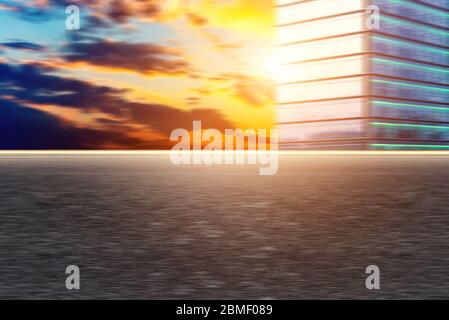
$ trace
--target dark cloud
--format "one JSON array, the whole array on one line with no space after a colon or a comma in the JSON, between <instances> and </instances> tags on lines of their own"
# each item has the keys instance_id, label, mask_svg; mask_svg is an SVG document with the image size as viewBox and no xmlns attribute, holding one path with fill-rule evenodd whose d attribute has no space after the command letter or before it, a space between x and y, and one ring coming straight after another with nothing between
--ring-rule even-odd
<instances>
[{"instance_id":1,"label":"dark cloud","mask_svg":"<svg viewBox=\"0 0 449 320\"><path fill-rule=\"evenodd\" d=\"M98 31L100 29L105 29L110 28L114 25L109 20L101 18L101 17L91 15L86 18L87 23L84 23L84 27L79 30L82 32L86 30L94 31Z\"/></svg>"},{"instance_id":2,"label":"dark cloud","mask_svg":"<svg viewBox=\"0 0 449 320\"><path fill-rule=\"evenodd\" d=\"M23 41L14 41L10 42L6 42L0 43L0 47L12 49L24 50L33 51L41 51L45 50L45 47L34 43Z\"/></svg>"},{"instance_id":3,"label":"dark cloud","mask_svg":"<svg viewBox=\"0 0 449 320\"><path fill-rule=\"evenodd\" d=\"M113 0L110 7L109 8L108 13L107 11L109 17L112 20L117 23L126 23L129 18L129 17L133 16L133 11L128 1L120 0Z\"/></svg>"},{"instance_id":4,"label":"dark cloud","mask_svg":"<svg viewBox=\"0 0 449 320\"><path fill-rule=\"evenodd\" d=\"M102 131L93 129L79 128L74 127L49 114L30 108L22 106L17 103L0 98L0 149L5 150L72 149L100 149L109 146L116 146L124 149L131 148L138 148L145 145L145 143L135 138L131 138L122 132L110 130L106 130ZM150 147L147 142L146 147Z\"/></svg>"},{"instance_id":5,"label":"dark cloud","mask_svg":"<svg viewBox=\"0 0 449 320\"><path fill-rule=\"evenodd\" d=\"M184 111L168 106L158 104L142 103L126 100L122 98L124 91L104 86L99 86L83 81L65 78L52 74L55 70L35 64L21 65L10 65L0 62L0 115L2 131L0 129L0 148L18 148L22 149L35 148L53 149L58 148L70 149L83 148L95 148L113 146L120 148L167 148L169 144L169 136L172 130L178 128L191 129L193 120L202 120L204 128L216 128L221 130L234 127L232 123L223 117L219 111L211 109L196 109ZM115 121L107 119L100 120L106 129L83 129L75 128L55 117L26 106L31 105L53 105L77 109L85 113L96 113L101 112L121 120ZM140 124L168 138L164 140L140 140L135 138L131 139L128 134L129 126L135 124Z\"/></svg>"},{"instance_id":6,"label":"dark cloud","mask_svg":"<svg viewBox=\"0 0 449 320\"><path fill-rule=\"evenodd\" d=\"M107 18L114 22L123 24L128 22L130 18L135 17L139 17L148 19L158 17L161 13L161 7L162 1L158 0L111 0L104 13Z\"/></svg>"},{"instance_id":7,"label":"dark cloud","mask_svg":"<svg viewBox=\"0 0 449 320\"><path fill-rule=\"evenodd\" d=\"M97 39L96 41L82 42L71 42L64 50L63 58L70 62L83 62L102 67L126 69L145 74L153 74L157 73L170 74L176 74L187 73L189 70L189 65L183 58L182 54L179 49L151 44L110 41Z\"/></svg>"},{"instance_id":8,"label":"dark cloud","mask_svg":"<svg viewBox=\"0 0 449 320\"><path fill-rule=\"evenodd\" d=\"M101 86L96 86L84 81L66 78L49 74L53 70L43 66L31 64L15 65L11 65L0 63L0 93L7 95L11 95L19 99L33 103L44 104L51 104L88 110L96 110L103 111L110 114L119 114L121 110L115 110L114 100L116 95L123 93L122 90ZM109 103L113 104L110 107Z\"/></svg>"},{"instance_id":9,"label":"dark cloud","mask_svg":"<svg viewBox=\"0 0 449 320\"><path fill-rule=\"evenodd\" d=\"M96 18L90 21L96 22L98 26L105 26L114 23L123 24L128 22L133 17L147 18L157 17L161 12L162 0L75 0L49 0L47 6L37 6L32 3L23 3L11 2L8 6L13 10L21 17L25 19L38 22L48 19L56 14L50 10L52 8L65 8L70 5L77 5L81 7L83 13L90 19L95 16L91 12L95 12Z\"/></svg>"},{"instance_id":10,"label":"dark cloud","mask_svg":"<svg viewBox=\"0 0 449 320\"><path fill-rule=\"evenodd\" d=\"M163 105L153 105L138 103L130 103L128 106L131 119L142 124L149 124L150 127L169 135L173 129L180 128L191 129L193 121L197 120L201 120L203 124L203 128L214 128L223 131L228 128L234 128L235 126L221 115L220 112L214 109L194 109L186 111L182 111L178 109L170 108Z\"/></svg>"}]
</instances>

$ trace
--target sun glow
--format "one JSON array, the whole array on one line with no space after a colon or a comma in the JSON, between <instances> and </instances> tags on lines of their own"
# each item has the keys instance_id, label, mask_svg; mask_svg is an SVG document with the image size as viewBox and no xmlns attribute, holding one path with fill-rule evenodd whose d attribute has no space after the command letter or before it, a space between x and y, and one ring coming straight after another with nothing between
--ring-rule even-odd
<instances>
[{"instance_id":1,"label":"sun glow","mask_svg":"<svg viewBox=\"0 0 449 320\"><path fill-rule=\"evenodd\" d=\"M283 71L282 65L279 59L276 54L271 54L264 59L262 63L263 68L266 74L271 78L277 80L280 76Z\"/></svg>"},{"instance_id":2,"label":"sun glow","mask_svg":"<svg viewBox=\"0 0 449 320\"><path fill-rule=\"evenodd\" d=\"M268 49L263 52L259 52L255 53L253 59L249 59L249 64L251 65L251 69L256 72L259 76L275 81L281 79L284 69L279 51L274 49Z\"/></svg>"}]
</instances>

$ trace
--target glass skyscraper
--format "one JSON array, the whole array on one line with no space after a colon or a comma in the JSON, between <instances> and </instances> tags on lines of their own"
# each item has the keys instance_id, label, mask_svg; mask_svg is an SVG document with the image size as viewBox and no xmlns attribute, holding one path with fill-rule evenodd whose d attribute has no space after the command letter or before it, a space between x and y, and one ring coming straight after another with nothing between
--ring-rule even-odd
<instances>
[{"instance_id":1,"label":"glass skyscraper","mask_svg":"<svg viewBox=\"0 0 449 320\"><path fill-rule=\"evenodd\" d=\"M278 47L282 68L278 78L278 124L282 149L310 149L433 150L449 150L449 0L278 0L277 6L278 20ZM374 23L377 11L366 12L371 5L380 9L378 24Z\"/></svg>"}]
</instances>

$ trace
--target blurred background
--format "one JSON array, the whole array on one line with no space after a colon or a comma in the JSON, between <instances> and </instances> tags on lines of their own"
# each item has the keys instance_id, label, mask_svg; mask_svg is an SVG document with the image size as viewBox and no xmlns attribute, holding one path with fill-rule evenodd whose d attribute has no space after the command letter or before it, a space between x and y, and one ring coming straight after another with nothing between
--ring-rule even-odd
<instances>
[{"instance_id":1,"label":"blurred background","mask_svg":"<svg viewBox=\"0 0 449 320\"><path fill-rule=\"evenodd\" d=\"M192 120L201 120L204 128L254 128L270 128L274 121L274 96L273 75L275 63L272 53L274 30L274 4L268 0L160 0L118 0L104 1L30 0L19 1L1 0L0 6L0 55L0 149L165 149L171 146L169 139L171 131L177 128L192 128ZM66 14L66 7L75 3L80 9L80 30L66 30L66 21L71 15Z\"/></svg>"}]
</instances>

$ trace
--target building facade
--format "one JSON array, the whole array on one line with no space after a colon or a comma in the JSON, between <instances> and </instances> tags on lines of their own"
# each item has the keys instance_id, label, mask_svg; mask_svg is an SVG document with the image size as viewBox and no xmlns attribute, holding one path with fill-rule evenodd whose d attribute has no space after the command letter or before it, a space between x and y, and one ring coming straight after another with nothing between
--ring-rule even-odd
<instances>
[{"instance_id":1,"label":"building facade","mask_svg":"<svg viewBox=\"0 0 449 320\"><path fill-rule=\"evenodd\" d=\"M278 79L278 125L282 149L307 149L436 150L449 150L449 0L278 0L277 8L278 20L278 49L282 66Z\"/></svg>"}]
</instances>

